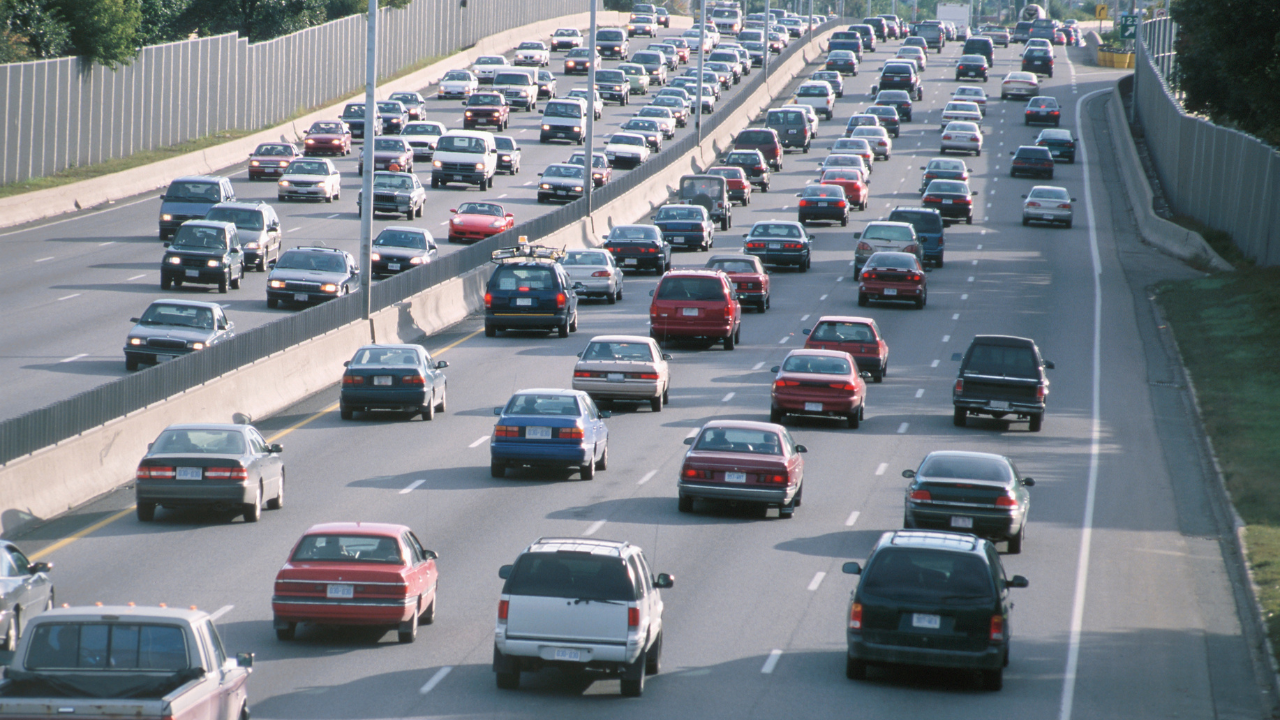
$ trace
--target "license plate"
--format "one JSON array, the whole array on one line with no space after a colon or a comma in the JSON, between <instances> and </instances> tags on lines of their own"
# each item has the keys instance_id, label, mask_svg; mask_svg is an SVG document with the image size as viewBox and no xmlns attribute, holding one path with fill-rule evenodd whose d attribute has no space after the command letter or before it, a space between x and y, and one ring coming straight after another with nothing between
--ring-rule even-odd
<instances>
[{"instance_id":1,"label":"license plate","mask_svg":"<svg viewBox=\"0 0 1280 720\"><path fill-rule=\"evenodd\" d=\"M581 660L581 651L572 649L557 648L554 652L554 660L573 661L577 662Z\"/></svg>"},{"instance_id":2,"label":"license plate","mask_svg":"<svg viewBox=\"0 0 1280 720\"><path fill-rule=\"evenodd\" d=\"M893 288L888 288L884 290L884 294L888 296L897 296L897 289Z\"/></svg>"},{"instance_id":3,"label":"license plate","mask_svg":"<svg viewBox=\"0 0 1280 720\"><path fill-rule=\"evenodd\" d=\"M349 584L327 584L326 597L333 599L353 599L354 586Z\"/></svg>"},{"instance_id":4,"label":"license plate","mask_svg":"<svg viewBox=\"0 0 1280 720\"><path fill-rule=\"evenodd\" d=\"M308 301L309 297L306 293L294 293L294 301L300 303Z\"/></svg>"},{"instance_id":5,"label":"license plate","mask_svg":"<svg viewBox=\"0 0 1280 720\"><path fill-rule=\"evenodd\" d=\"M388 386L392 385L392 376L374 376L373 381L374 386Z\"/></svg>"},{"instance_id":6,"label":"license plate","mask_svg":"<svg viewBox=\"0 0 1280 720\"><path fill-rule=\"evenodd\" d=\"M184 271L186 277L199 277L199 271L192 269L188 269Z\"/></svg>"},{"instance_id":7,"label":"license plate","mask_svg":"<svg viewBox=\"0 0 1280 720\"><path fill-rule=\"evenodd\" d=\"M1005 401L990 401L988 406L992 409L1002 410L1006 410L1010 408L1009 402Z\"/></svg>"},{"instance_id":8,"label":"license plate","mask_svg":"<svg viewBox=\"0 0 1280 720\"><path fill-rule=\"evenodd\" d=\"M202 468L198 467L177 467L175 477L179 480L202 480Z\"/></svg>"},{"instance_id":9,"label":"license plate","mask_svg":"<svg viewBox=\"0 0 1280 720\"><path fill-rule=\"evenodd\" d=\"M698 316L699 312L698 308L682 308L681 311L682 316L694 317Z\"/></svg>"},{"instance_id":10,"label":"license plate","mask_svg":"<svg viewBox=\"0 0 1280 720\"><path fill-rule=\"evenodd\" d=\"M563 195L567 193L567 190L558 189L555 191L557 195Z\"/></svg>"},{"instance_id":11,"label":"license plate","mask_svg":"<svg viewBox=\"0 0 1280 720\"><path fill-rule=\"evenodd\" d=\"M516 298L515 303L513 303L517 306L530 307L533 305L533 298Z\"/></svg>"},{"instance_id":12,"label":"license plate","mask_svg":"<svg viewBox=\"0 0 1280 720\"><path fill-rule=\"evenodd\" d=\"M1041 216L1041 219L1048 220L1049 220L1053 219L1053 215L1045 214Z\"/></svg>"},{"instance_id":13,"label":"license plate","mask_svg":"<svg viewBox=\"0 0 1280 720\"><path fill-rule=\"evenodd\" d=\"M526 429L525 437L533 439L551 439L551 427L535 426L528 426Z\"/></svg>"},{"instance_id":14,"label":"license plate","mask_svg":"<svg viewBox=\"0 0 1280 720\"><path fill-rule=\"evenodd\" d=\"M449 180L463 180L465 176L457 175L449 175L445 177Z\"/></svg>"},{"instance_id":15,"label":"license plate","mask_svg":"<svg viewBox=\"0 0 1280 720\"><path fill-rule=\"evenodd\" d=\"M913 627L927 629L940 629L940 615L917 613L913 613L912 622Z\"/></svg>"},{"instance_id":16,"label":"license plate","mask_svg":"<svg viewBox=\"0 0 1280 720\"><path fill-rule=\"evenodd\" d=\"M954 528L972 529L973 525L973 518L969 517L955 516L950 517L950 526Z\"/></svg>"},{"instance_id":17,"label":"license plate","mask_svg":"<svg viewBox=\"0 0 1280 720\"><path fill-rule=\"evenodd\" d=\"M790 129L789 131L788 129L788 134L796 134L799 132L798 131L794 129Z\"/></svg>"},{"instance_id":18,"label":"license plate","mask_svg":"<svg viewBox=\"0 0 1280 720\"><path fill-rule=\"evenodd\" d=\"M388 269L391 270L399 270L400 268L400 263L388 263Z\"/></svg>"},{"instance_id":19,"label":"license plate","mask_svg":"<svg viewBox=\"0 0 1280 720\"><path fill-rule=\"evenodd\" d=\"M629 266L633 266L637 265L638 260L633 258L629 258L624 260L624 265Z\"/></svg>"},{"instance_id":20,"label":"license plate","mask_svg":"<svg viewBox=\"0 0 1280 720\"><path fill-rule=\"evenodd\" d=\"M954 201L949 199L944 199L943 202L944 205L950 205L954 203Z\"/></svg>"},{"instance_id":21,"label":"license plate","mask_svg":"<svg viewBox=\"0 0 1280 720\"><path fill-rule=\"evenodd\" d=\"M624 381L625 377L623 373L607 373L607 380L611 382L619 382Z\"/></svg>"},{"instance_id":22,"label":"license plate","mask_svg":"<svg viewBox=\"0 0 1280 720\"><path fill-rule=\"evenodd\" d=\"M725 481L733 483L746 483L746 474L743 472L725 472Z\"/></svg>"},{"instance_id":23,"label":"license plate","mask_svg":"<svg viewBox=\"0 0 1280 720\"><path fill-rule=\"evenodd\" d=\"M814 412L819 412L823 410L823 403L819 402L805 402L804 407L805 411Z\"/></svg>"},{"instance_id":24,"label":"license plate","mask_svg":"<svg viewBox=\"0 0 1280 720\"><path fill-rule=\"evenodd\" d=\"M829 202L821 201L816 204L820 207L825 207L829 206Z\"/></svg>"},{"instance_id":25,"label":"license plate","mask_svg":"<svg viewBox=\"0 0 1280 720\"><path fill-rule=\"evenodd\" d=\"M768 243L769 250L770 249L780 249L781 247L781 243Z\"/></svg>"}]
</instances>

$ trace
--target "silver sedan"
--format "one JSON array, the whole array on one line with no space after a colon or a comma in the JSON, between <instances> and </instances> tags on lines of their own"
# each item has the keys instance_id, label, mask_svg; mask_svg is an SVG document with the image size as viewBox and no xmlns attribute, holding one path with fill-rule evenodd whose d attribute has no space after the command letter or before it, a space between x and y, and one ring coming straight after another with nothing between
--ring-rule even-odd
<instances>
[{"instance_id":1,"label":"silver sedan","mask_svg":"<svg viewBox=\"0 0 1280 720\"><path fill-rule=\"evenodd\" d=\"M624 279L622 269L617 266L611 253L604 250L569 250L560 262L575 285L579 283L584 287L576 292L581 297L600 297L613 304L622 299Z\"/></svg>"},{"instance_id":2,"label":"silver sedan","mask_svg":"<svg viewBox=\"0 0 1280 720\"><path fill-rule=\"evenodd\" d=\"M1026 226L1033 222L1063 223L1068 228L1072 228L1073 218L1073 204L1075 200L1065 188L1052 186L1035 186L1024 198L1022 217L1022 224Z\"/></svg>"}]
</instances>

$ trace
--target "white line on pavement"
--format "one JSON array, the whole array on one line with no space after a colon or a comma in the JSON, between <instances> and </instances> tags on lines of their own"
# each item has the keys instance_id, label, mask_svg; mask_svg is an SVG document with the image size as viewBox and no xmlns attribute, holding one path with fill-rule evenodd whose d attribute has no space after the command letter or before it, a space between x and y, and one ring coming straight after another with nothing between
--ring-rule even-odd
<instances>
[{"instance_id":1,"label":"white line on pavement","mask_svg":"<svg viewBox=\"0 0 1280 720\"><path fill-rule=\"evenodd\" d=\"M924 390L919 388L916 392L915 396L916 398L920 398L924 395Z\"/></svg>"},{"instance_id":2,"label":"white line on pavement","mask_svg":"<svg viewBox=\"0 0 1280 720\"><path fill-rule=\"evenodd\" d=\"M761 670L762 674L771 674L775 668L783 652L781 649L772 649Z\"/></svg>"},{"instance_id":3,"label":"white line on pavement","mask_svg":"<svg viewBox=\"0 0 1280 720\"><path fill-rule=\"evenodd\" d=\"M850 266L855 266L856 264L856 258L855 260L851 260L849 263Z\"/></svg>"},{"instance_id":4,"label":"white line on pavement","mask_svg":"<svg viewBox=\"0 0 1280 720\"><path fill-rule=\"evenodd\" d=\"M935 368L939 366L940 360L936 359L932 361L931 366L931 367Z\"/></svg>"},{"instance_id":5,"label":"white line on pavement","mask_svg":"<svg viewBox=\"0 0 1280 720\"><path fill-rule=\"evenodd\" d=\"M722 402L728 402L735 396L735 392L730 391L722 398Z\"/></svg>"},{"instance_id":6,"label":"white line on pavement","mask_svg":"<svg viewBox=\"0 0 1280 720\"><path fill-rule=\"evenodd\" d=\"M695 437L698 433L700 429L695 427L688 432L686 437L690 438Z\"/></svg>"},{"instance_id":7,"label":"white line on pavement","mask_svg":"<svg viewBox=\"0 0 1280 720\"><path fill-rule=\"evenodd\" d=\"M55 258L51 255L50 257L46 257L35 260L35 263L42 263Z\"/></svg>"},{"instance_id":8,"label":"white line on pavement","mask_svg":"<svg viewBox=\"0 0 1280 720\"><path fill-rule=\"evenodd\" d=\"M482 436L473 442L467 447L471 448L475 448L482 444L491 438L488 434L484 436Z\"/></svg>"},{"instance_id":9,"label":"white line on pavement","mask_svg":"<svg viewBox=\"0 0 1280 720\"><path fill-rule=\"evenodd\" d=\"M62 363L67 363L76 361L87 356L87 353L82 353L63 359L58 362Z\"/></svg>"},{"instance_id":10,"label":"white line on pavement","mask_svg":"<svg viewBox=\"0 0 1280 720\"><path fill-rule=\"evenodd\" d=\"M503 193L498 196L500 198L504 198L508 197L508 195L507 193Z\"/></svg>"},{"instance_id":11,"label":"white line on pavement","mask_svg":"<svg viewBox=\"0 0 1280 720\"><path fill-rule=\"evenodd\" d=\"M216 621L233 609L234 605L229 604L221 607L210 614L210 620Z\"/></svg>"},{"instance_id":12,"label":"white line on pavement","mask_svg":"<svg viewBox=\"0 0 1280 720\"><path fill-rule=\"evenodd\" d=\"M790 335L784 337L778 341L778 344L783 344L787 343L790 337Z\"/></svg>"},{"instance_id":13,"label":"white line on pavement","mask_svg":"<svg viewBox=\"0 0 1280 720\"><path fill-rule=\"evenodd\" d=\"M104 247L110 245L115 244L115 241L106 241L108 242L99 243L99 247Z\"/></svg>"},{"instance_id":14,"label":"white line on pavement","mask_svg":"<svg viewBox=\"0 0 1280 720\"><path fill-rule=\"evenodd\" d=\"M974 276L970 276L967 278L967 282L974 282Z\"/></svg>"},{"instance_id":15,"label":"white line on pavement","mask_svg":"<svg viewBox=\"0 0 1280 720\"><path fill-rule=\"evenodd\" d=\"M341 213L334 213L327 216L327 219L333 219L339 217L340 217Z\"/></svg>"},{"instance_id":16,"label":"white line on pavement","mask_svg":"<svg viewBox=\"0 0 1280 720\"><path fill-rule=\"evenodd\" d=\"M878 465L876 470L875 475L879 476L884 474L888 467L888 463L883 462Z\"/></svg>"},{"instance_id":17,"label":"white line on pavement","mask_svg":"<svg viewBox=\"0 0 1280 720\"><path fill-rule=\"evenodd\" d=\"M952 319L953 321L958 320L960 316L959 313L955 313L954 315L953 313Z\"/></svg>"},{"instance_id":18,"label":"white line on pavement","mask_svg":"<svg viewBox=\"0 0 1280 720\"><path fill-rule=\"evenodd\" d=\"M848 517L844 523L846 527L852 527L856 522L860 515L860 511L853 511Z\"/></svg>"},{"instance_id":19,"label":"white line on pavement","mask_svg":"<svg viewBox=\"0 0 1280 720\"><path fill-rule=\"evenodd\" d=\"M898 434L905 434L909 426L909 422L902 422L899 427L897 431Z\"/></svg>"},{"instance_id":20,"label":"white line on pavement","mask_svg":"<svg viewBox=\"0 0 1280 720\"><path fill-rule=\"evenodd\" d=\"M590 536L594 534L601 528L605 525L606 521L604 520L599 520L592 523L586 530L583 534L585 536Z\"/></svg>"},{"instance_id":21,"label":"white line on pavement","mask_svg":"<svg viewBox=\"0 0 1280 720\"><path fill-rule=\"evenodd\" d=\"M844 280L844 276L839 276L836 281L838 283L843 281Z\"/></svg>"},{"instance_id":22,"label":"white line on pavement","mask_svg":"<svg viewBox=\"0 0 1280 720\"><path fill-rule=\"evenodd\" d=\"M414 490L419 487L424 483L425 483L425 479L419 479L414 481L398 493L403 495L410 493Z\"/></svg>"},{"instance_id":23,"label":"white line on pavement","mask_svg":"<svg viewBox=\"0 0 1280 720\"><path fill-rule=\"evenodd\" d=\"M810 316L809 314L805 314L800 318L800 322L804 322L807 321Z\"/></svg>"},{"instance_id":24,"label":"white line on pavement","mask_svg":"<svg viewBox=\"0 0 1280 720\"><path fill-rule=\"evenodd\" d=\"M656 474L657 470L651 470L646 474L638 481L638 485L642 485L646 483L653 478Z\"/></svg>"},{"instance_id":25,"label":"white line on pavement","mask_svg":"<svg viewBox=\"0 0 1280 720\"><path fill-rule=\"evenodd\" d=\"M944 335L942 339L943 344L944 343L949 342L950 336L951 335Z\"/></svg>"},{"instance_id":26,"label":"white line on pavement","mask_svg":"<svg viewBox=\"0 0 1280 720\"><path fill-rule=\"evenodd\" d=\"M978 260L974 259L973 261L972 259L972 265L976 265L978 264Z\"/></svg>"},{"instance_id":27,"label":"white line on pavement","mask_svg":"<svg viewBox=\"0 0 1280 720\"><path fill-rule=\"evenodd\" d=\"M146 277L145 273L143 274L135 275L135 276L128 278L127 282L128 281L132 281L140 279Z\"/></svg>"},{"instance_id":28,"label":"white line on pavement","mask_svg":"<svg viewBox=\"0 0 1280 720\"><path fill-rule=\"evenodd\" d=\"M828 297L828 295L826 294L822 294L824 295L820 296L820 301L825 301Z\"/></svg>"},{"instance_id":29,"label":"white line on pavement","mask_svg":"<svg viewBox=\"0 0 1280 720\"><path fill-rule=\"evenodd\" d=\"M967 300L968 298L968 294L966 293L964 294L962 294L960 299L963 301Z\"/></svg>"},{"instance_id":30,"label":"white line on pavement","mask_svg":"<svg viewBox=\"0 0 1280 720\"><path fill-rule=\"evenodd\" d=\"M74 293L57 299L60 301L62 301L78 297L82 294L80 293Z\"/></svg>"},{"instance_id":31,"label":"white line on pavement","mask_svg":"<svg viewBox=\"0 0 1280 720\"><path fill-rule=\"evenodd\" d=\"M439 669L419 690L420 695L425 695L432 691L452 670L452 666L444 666Z\"/></svg>"},{"instance_id":32,"label":"white line on pavement","mask_svg":"<svg viewBox=\"0 0 1280 720\"><path fill-rule=\"evenodd\" d=\"M976 246L976 250L981 250L983 249L983 245L981 244L977 244Z\"/></svg>"},{"instance_id":33,"label":"white line on pavement","mask_svg":"<svg viewBox=\"0 0 1280 720\"><path fill-rule=\"evenodd\" d=\"M755 371L762 369L765 363L762 360L752 367L752 370Z\"/></svg>"},{"instance_id":34,"label":"white line on pavement","mask_svg":"<svg viewBox=\"0 0 1280 720\"><path fill-rule=\"evenodd\" d=\"M808 591L812 592L817 590L825 577L826 573L822 571L818 571L814 576L807 588Z\"/></svg>"}]
</instances>

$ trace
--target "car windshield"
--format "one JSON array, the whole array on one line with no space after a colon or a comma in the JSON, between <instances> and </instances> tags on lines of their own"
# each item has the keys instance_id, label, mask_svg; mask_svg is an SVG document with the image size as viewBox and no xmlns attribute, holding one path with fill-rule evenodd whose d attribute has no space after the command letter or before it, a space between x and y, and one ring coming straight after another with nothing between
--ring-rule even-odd
<instances>
[{"instance_id":1,"label":"car windshield","mask_svg":"<svg viewBox=\"0 0 1280 720\"><path fill-rule=\"evenodd\" d=\"M24 664L27 670L95 670L119 673L135 670L164 672L166 676L188 669L190 656L183 630L178 625L142 624L127 620L123 623L91 622L50 622L34 627ZM94 684L105 680L108 686L116 684L114 679L105 676L92 679ZM75 674L85 683L89 683L88 674Z\"/></svg>"},{"instance_id":2,"label":"car windshield","mask_svg":"<svg viewBox=\"0 0 1280 720\"><path fill-rule=\"evenodd\" d=\"M561 598L571 598L576 602L584 601L607 602L623 604L635 601L644 581L631 575L626 562L620 558L598 555L587 552L528 552L520 556L502 590L503 595Z\"/></svg>"},{"instance_id":3,"label":"car windshield","mask_svg":"<svg viewBox=\"0 0 1280 720\"><path fill-rule=\"evenodd\" d=\"M596 76L597 83L621 83L626 81L625 73L619 70L599 70Z\"/></svg>"},{"instance_id":4,"label":"car windshield","mask_svg":"<svg viewBox=\"0 0 1280 720\"><path fill-rule=\"evenodd\" d=\"M759 222L753 226L750 234L754 237L774 237L800 239L804 237L804 233L797 225L785 223L779 223Z\"/></svg>"},{"instance_id":5,"label":"car windshield","mask_svg":"<svg viewBox=\"0 0 1280 720\"><path fill-rule=\"evenodd\" d=\"M554 32L555 37L579 37L580 33L578 30L561 28Z\"/></svg>"},{"instance_id":6,"label":"car windshield","mask_svg":"<svg viewBox=\"0 0 1280 720\"><path fill-rule=\"evenodd\" d=\"M152 303L140 319L139 323L145 325L165 325L210 330L214 329L214 314L210 308L162 303Z\"/></svg>"},{"instance_id":7,"label":"car windshield","mask_svg":"<svg viewBox=\"0 0 1280 720\"><path fill-rule=\"evenodd\" d=\"M342 124L338 122L319 121L312 124L307 134L330 133L337 133L341 134L343 131Z\"/></svg>"},{"instance_id":8,"label":"car windshield","mask_svg":"<svg viewBox=\"0 0 1280 720\"><path fill-rule=\"evenodd\" d=\"M484 141L479 137L443 135L439 141L437 147L437 152L441 153L450 152L479 154L483 154L487 151Z\"/></svg>"},{"instance_id":9,"label":"car windshield","mask_svg":"<svg viewBox=\"0 0 1280 720\"><path fill-rule=\"evenodd\" d=\"M183 224L177 231L171 244L171 248L177 250L195 250L209 252L222 252L226 250L227 244L222 228Z\"/></svg>"},{"instance_id":10,"label":"car windshield","mask_svg":"<svg viewBox=\"0 0 1280 720\"><path fill-rule=\"evenodd\" d=\"M295 154L295 150L291 146L283 144L264 144L257 147L253 154L256 156L291 156Z\"/></svg>"},{"instance_id":11,"label":"car windshield","mask_svg":"<svg viewBox=\"0 0 1280 720\"><path fill-rule=\"evenodd\" d=\"M546 105L544 111L544 116L549 117L572 118L579 118L583 115L581 107L574 103L561 103L553 102Z\"/></svg>"},{"instance_id":12,"label":"car windshield","mask_svg":"<svg viewBox=\"0 0 1280 720\"><path fill-rule=\"evenodd\" d=\"M232 222L239 229L258 231L264 229L263 213L257 210L223 207L215 207L208 212L204 219L212 221Z\"/></svg>"},{"instance_id":13,"label":"car windshield","mask_svg":"<svg viewBox=\"0 0 1280 720\"><path fill-rule=\"evenodd\" d=\"M455 70L446 73L442 80L443 81L469 81L472 77L469 72L460 70Z\"/></svg>"},{"instance_id":14,"label":"car windshield","mask_svg":"<svg viewBox=\"0 0 1280 720\"><path fill-rule=\"evenodd\" d=\"M302 251L304 252L286 252L277 260L276 269L285 269L308 270L332 273L345 273L346 267L345 259L335 254Z\"/></svg>"},{"instance_id":15,"label":"car windshield","mask_svg":"<svg viewBox=\"0 0 1280 720\"><path fill-rule=\"evenodd\" d=\"M521 43L517 48L517 50L543 50L545 49L542 43L534 41L527 41Z\"/></svg>"},{"instance_id":16,"label":"car windshield","mask_svg":"<svg viewBox=\"0 0 1280 720\"><path fill-rule=\"evenodd\" d=\"M909 242L913 240L913 233L911 227L904 227L889 225L870 225L863 233L863 239L870 240L881 240L893 242Z\"/></svg>"},{"instance_id":17,"label":"car windshield","mask_svg":"<svg viewBox=\"0 0 1280 720\"><path fill-rule=\"evenodd\" d=\"M775 431L739 428L711 427L703 430L693 446L694 450L717 452L732 452L771 455L783 455L781 438Z\"/></svg>"},{"instance_id":18,"label":"car windshield","mask_svg":"<svg viewBox=\"0 0 1280 720\"><path fill-rule=\"evenodd\" d=\"M826 356L803 354L796 354L787 357L781 368L783 372L846 375L851 373L850 363L843 358Z\"/></svg>"},{"instance_id":19,"label":"car windshield","mask_svg":"<svg viewBox=\"0 0 1280 720\"><path fill-rule=\"evenodd\" d=\"M589 58L591 55L591 51L586 48L574 48L567 53L566 58Z\"/></svg>"},{"instance_id":20,"label":"car windshield","mask_svg":"<svg viewBox=\"0 0 1280 720\"><path fill-rule=\"evenodd\" d=\"M583 360L593 360L643 362L653 362L655 358L649 344L638 342L602 341L590 343L582 355Z\"/></svg>"},{"instance_id":21,"label":"car windshield","mask_svg":"<svg viewBox=\"0 0 1280 720\"><path fill-rule=\"evenodd\" d=\"M217 183L205 182L173 182L167 191L164 200L172 202L217 202L220 198L219 187Z\"/></svg>"},{"instance_id":22,"label":"car windshield","mask_svg":"<svg viewBox=\"0 0 1280 720\"><path fill-rule=\"evenodd\" d=\"M311 161L299 160L293 162L285 171L285 175L330 175L329 165L321 161ZM208 216L206 219L217 219Z\"/></svg>"},{"instance_id":23,"label":"car windshield","mask_svg":"<svg viewBox=\"0 0 1280 720\"><path fill-rule=\"evenodd\" d=\"M416 93L393 93L390 97L403 105L418 105L422 102L420 97L418 97Z\"/></svg>"},{"instance_id":24,"label":"car windshield","mask_svg":"<svg viewBox=\"0 0 1280 720\"><path fill-rule=\"evenodd\" d=\"M414 187L410 176L397 174L376 174L374 180L374 190L410 190Z\"/></svg>"},{"instance_id":25,"label":"car windshield","mask_svg":"<svg viewBox=\"0 0 1280 720\"><path fill-rule=\"evenodd\" d=\"M917 476L925 476L932 479L941 478L978 480L1007 483L1013 481L1013 474L1009 465L1003 458L960 455L945 453L938 453L927 456L917 472Z\"/></svg>"},{"instance_id":26,"label":"car windshield","mask_svg":"<svg viewBox=\"0 0 1280 720\"><path fill-rule=\"evenodd\" d=\"M634 54L631 61L642 65L657 64L661 64L665 61L662 56L653 52L643 52Z\"/></svg>"},{"instance_id":27,"label":"car windshield","mask_svg":"<svg viewBox=\"0 0 1280 720\"><path fill-rule=\"evenodd\" d=\"M513 396L503 411L503 415L564 416L578 417L581 413L578 399L575 395L557 394L549 394L521 393Z\"/></svg>"},{"instance_id":28,"label":"car windshield","mask_svg":"<svg viewBox=\"0 0 1280 720\"><path fill-rule=\"evenodd\" d=\"M428 245L424 233L401 230L384 229L373 241L373 246L404 248L420 250L426 250Z\"/></svg>"},{"instance_id":29,"label":"car windshield","mask_svg":"<svg viewBox=\"0 0 1280 720\"><path fill-rule=\"evenodd\" d=\"M469 214L501 217L505 216L504 208L500 205L494 203L482 202L468 202L460 205L458 209L458 214Z\"/></svg>"},{"instance_id":30,"label":"car windshield","mask_svg":"<svg viewBox=\"0 0 1280 720\"><path fill-rule=\"evenodd\" d=\"M592 168L603 168L608 167L607 157L599 153L593 153L592 160ZM572 155L567 163L581 166L585 164L585 154L579 152Z\"/></svg>"},{"instance_id":31,"label":"car windshield","mask_svg":"<svg viewBox=\"0 0 1280 720\"><path fill-rule=\"evenodd\" d=\"M1038 365L1033 351L1030 347L1020 346L978 344L972 347L963 371L967 374L1029 378L1039 378Z\"/></svg>"},{"instance_id":32,"label":"car windshield","mask_svg":"<svg viewBox=\"0 0 1280 720\"><path fill-rule=\"evenodd\" d=\"M846 342L869 343L876 342L875 333L869 325L863 323L837 322L820 322L809 335L810 339L822 342Z\"/></svg>"},{"instance_id":33,"label":"car windshield","mask_svg":"<svg viewBox=\"0 0 1280 720\"><path fill-rule=\"evenodd\" d=\"M502 96L494 93L474 93L468 97L467 104L468 107L503 105Z\"/></svg>"},{"instance_id":34,"label":"car windshield","mask_svg":"<svg viewBox=\"0 0 1280 720\"><path fill-rule=\"evenodd\" d=\"M561 261L561 264L567 266L608 266L608 258L606 253L595 251L569 251Z\"/></svg>"},{"instance_id":35,"label":"car windshield","mask_svg":"<svg viewBox=\"0 0 1280 720\"><path fill-rule=\"evenodd\" d=\"M513 73L500 73L495 76L494 85L507 86L525 86L534 84L532 77L526 73L517 72Z\"/></svg>"},{"instance_id":36,"label":"car windshield","mask_svg":"<svg viewBox=\"0 0 1280 720\"><path fill-rule=\"evenodd\" d=\"M799 89L797 95L805 97L826 97L831 93L827 87L816 85L802 85Z\"/></svg>"},{"instance_id":37,"label":"car windshield","mask_svg":"<svg viewBox=\"0 0 1280 720\"><path fill-rule=\"evenodd\" d=\"M301 540L291 557L291 562L308 562L373 563L403 565L404 563L399 543L395 538L389 537L362 535L308 534Z\"/></svg>"},{"instance_id":38,"label":"car windshield","mask_svg":"<svg viewBox=\"0 0 1280 720\"><path fill-rule=\"evenodd\" d=\"M483 56L478 58L475 64L478 65L505 65L506 61L505 57L499 56Z\"/></svg>"},{"instance_id":39,"label":"car windshield","mask_svg":"<svg viewBox=\"0 0 1280 720\"><path fill-rule=\"evenodd\" d=\"M415 367L419 365L420 359L416 351L403 347L365 347L358 350L348 365L352 367Z\"/></svg>"},{"instance_id":40,"label":"car windshield","mask_svg":"<svg viewBox=\"0 0 1280 720\"><path fill-rule=\"evenodd\" d=\"M583 174L583 170L581 166L577 166L565 164L563 165L553 165L548 167L543 174L543 178L581 178Z\"/></svg>"},{"instance_id":41,"label":"car windshield","mask_svg":"<svg viewBox=\"0 0 1280 720\"><path fill-rule=\"evenodd\" d=\"M689 206L668 206L660 209L655 217L655 221L703 221L705 211L702 207Z\"/></svg>"},{"instance_id":42,"label":"car windshield","mask_svg":"<svg viewBox=\"0 0 1280 720\"><path fill-rule=\"evenodd\" d=\"M552 290L557 287L555 272L551 268L540 266L518 266L504 265L496 270L492 279L498 290L509 291L537 291Z\"/></svg>"},{"instance_id":43,"label":"car windshield","mask_svg":"<svg viewBox=\"0 0 1280 720\"><path fill-rule=\"evenodd\" d=\"M649 106L640 109L639 115L642 117L670 118L670 111L665 108Z\"/></svg>"},{"instance_id":44,"label":"car windshield","mask_svg":"<svg viewBox=\"0 0 1280 720\"><path fill-rule=\"evenodd\" d=\"M397 113L395 114L403 113L404 109L402 105L398 102L380 102L376 104L380 113Z\"/></svg>"},{"instance_id":45,"label":"car windshield","mask_svg":"<svg viewBox=\"0 0 1280 720\"><path fill-rule=\"evenodd\" d=\"M642 146L647 143L643 137L636 135L623 134L619 133L614 135L610 140L610 144L625 145Z\"/></svg>"},{"instance_id":46,"label":"car windshield","mask_svg":"<svg viewBox=\"0 0 1280 720\"><path fill-rule=\"evenodd\" d=\"M402 152L405 150L404 141L397 139L388 139L380 138L375 141L375 152L383 151L398 152Z\"/></svg>"},{"instance_id":47,"label":"car windshield","mask_svg":"<svg viewBox=\"0 0 1280 720\"><path fill-rule=\"evenodd\" d=\"M941 602L990 601L995 598L991 571L983 560L971 554L914 548L887 548L879 552L863 573L858 592L875 597L906 602Z\"/></svg>"},{"instance_id":48,"label":"car windshield","mask_svg":"<svg viewBox=\"0 0 1280 720\"><path fill-rule=\"evenodd\" d=\"M597 42L616 42L624 40L624 35L623 31L614 29L603 29L597 31Z\"/></svg>"},{"instance_id":49,"label":"car windshield","mask_svg":"<svg viewBox=\"0 0 1280 720\"><path fill-rule=\"evenodd\" d=\"M637 118L632 118L625 123L622 127L627 130L638 130L652 132L657 130L658 127L655 121Z\"/></svg>"},{"instance_id":50,"label":"car windshield","mask_svg":"<svg viewBox=\"0 0 1280 720\"><path fill-rule=\"evenodd\" d=\"M242 433L238 430L202 429L166 429L151 447L150 454L222 454L239 455L244 453L246 445Z\"/></svg>"}]
</instances>

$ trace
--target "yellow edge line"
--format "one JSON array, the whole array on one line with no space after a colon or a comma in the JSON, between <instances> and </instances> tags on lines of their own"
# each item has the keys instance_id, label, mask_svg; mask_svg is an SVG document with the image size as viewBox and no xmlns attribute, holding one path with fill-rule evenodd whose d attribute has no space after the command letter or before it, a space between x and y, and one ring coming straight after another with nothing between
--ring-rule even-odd
<instances>
[{"instance_id":1,"label":"yellow edge line","mask_svg":"<svg viewBox=\"0 0 1280 720\"><path fill-rule=\"evenodd\" d=\"M56 542L45 548L30 555L31 560L38 560L69 545L74 542L134 512L137 505L131 506L76 532L71 535ZM339 403L334 403L321 411L267 438L267 442L273 442L308 424L339 407ZM449 344L438 350L432 352L433 356L441 354L480 334L484 330L477 330Z\"/></svg>"}]
</instances>

